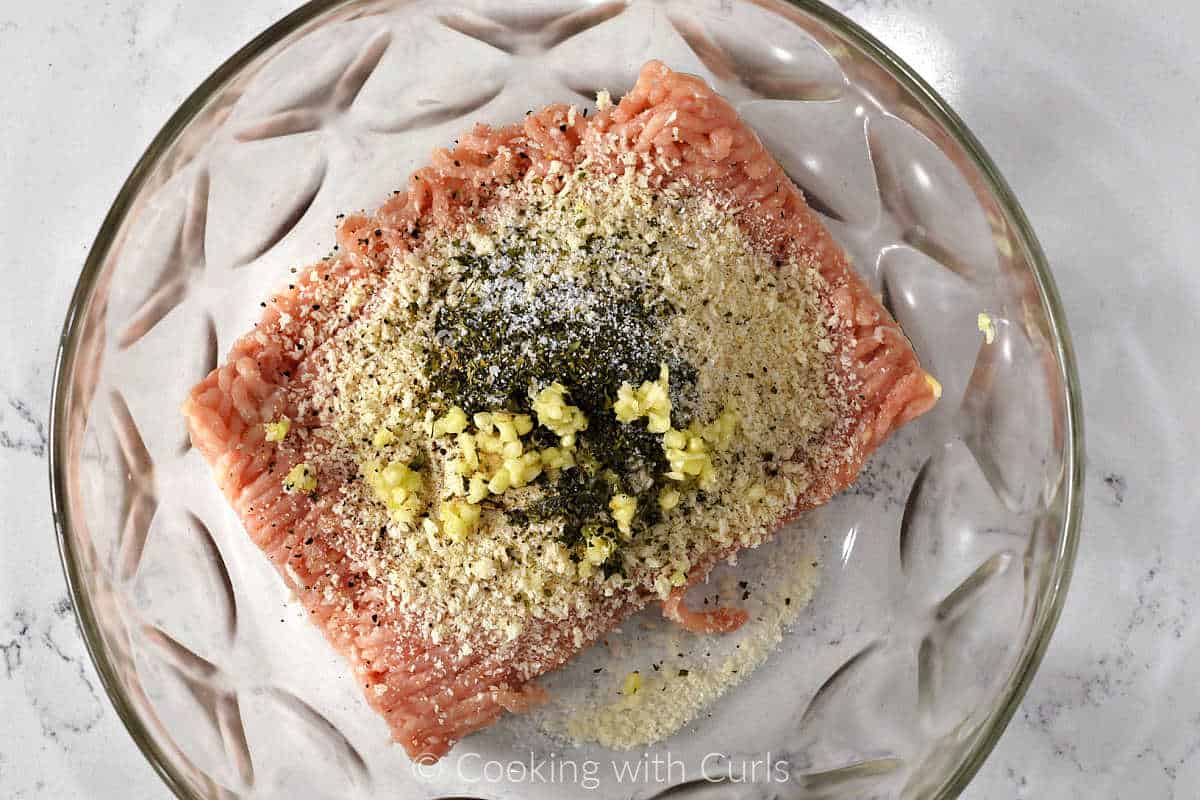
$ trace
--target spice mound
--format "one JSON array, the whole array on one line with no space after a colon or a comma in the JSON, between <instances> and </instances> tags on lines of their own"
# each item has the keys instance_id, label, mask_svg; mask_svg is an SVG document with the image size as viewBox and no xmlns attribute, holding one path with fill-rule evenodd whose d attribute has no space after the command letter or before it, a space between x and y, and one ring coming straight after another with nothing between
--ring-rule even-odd
<instances>
[{"instance_id":1,"label":"spice mound","mask_svg":"<svg viewBox=\"0 0 1200 800\"><path fill-rule=\"evenodd\" d=\"M451 640L469 647L501 647L538 619L577 626L580 641L596 637L588 622L594 604L617 594L645 594L665 600L718 551L760 543L812 484L811 473L825 469L849 400L836 380L825 282L817 271L796 263L776 266L752 246L731 212L705 193L641 185L635 173L614 178L584 162L558 184L531 181L504 190L492 212L459 235L440 236L404 258L374 290L363 317L324 347L296 409L324 446L305 465L317 473L349 473L336 503L344 551L379 576L385 596L427 627L434 643Z\"/></svg>"}]
</instances>

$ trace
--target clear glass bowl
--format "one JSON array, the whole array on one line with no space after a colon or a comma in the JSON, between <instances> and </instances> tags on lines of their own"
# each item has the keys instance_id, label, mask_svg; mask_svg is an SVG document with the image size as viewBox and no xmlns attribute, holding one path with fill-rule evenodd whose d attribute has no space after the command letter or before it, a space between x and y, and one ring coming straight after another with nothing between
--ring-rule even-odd
<instances>
[{"instance_id":1,"label":"clear glass bowl","mask_svg":"<svg viewBox=\"0 0 1200 800\"><path fill-rule=\"evenodd\" d=\"M758 797L954 797L975 773L1018 704L1054 628L1070 573L1078 529L1082 460L1078 385L1063 317L1043 255L1018 204L973 136L927 85L888 50L843 17L818 3L769 0L430 2L321 0L305 6L254 40L200 87L165 126L120 192L87 260L64 329L55 389L51 472L56 523L76 609L100 677L131 734L170 787L181 797ZM813 597L765 665L689 727L643 754L564 746L519 717L462 743L442 770L418 775L362 700L350 674L289 599L279 579L246 538L188 444L178 407L186 391L258 317L257 300L331 245L336 212L377 206L429 152L475 120L507 122L548 101L588 102L601 87L618 96L649 57L706 77L739 108L807 195L911 337L924 362L945 386L940 406L879 451L852 490L794 525L740 568L751 575L765 562L812 558L820 567ZM565 691L588 685L591 674L576 664L551 680ZM612 774L657 758L678 765L662 773ZM637 645L653 614L621 635ZM505 782L491 763L527 765ZM994 321L990 342L976 327L980 311Z\"/></svg>"}]
</instances>

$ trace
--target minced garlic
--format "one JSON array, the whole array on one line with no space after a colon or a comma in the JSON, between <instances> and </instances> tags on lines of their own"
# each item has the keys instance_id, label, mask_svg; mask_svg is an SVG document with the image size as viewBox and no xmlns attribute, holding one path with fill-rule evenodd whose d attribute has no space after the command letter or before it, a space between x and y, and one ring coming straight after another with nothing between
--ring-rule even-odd
<instances>
[{"instance_id":1,"label":"minced garlic","mask_svg":"<svg viewBox=\"0 0 1200 800\"><path fill-rule=\"evenodd\" d=\"M712 461L707 443L699 433L671 429L664 434L663 445L671 471L666 476L676 481L684 481L694 477L703 485L711 483L714 475Z\"/></svg>"},{"instance_id":2,"label":"minced garlic","mask_svg":"<svg viewBox=\"0 0 1200 800\"><path fill-rule=\"evenodd\" d=\"M473 504L477 504L486 499L490 491L488 485L488 481L480 475L474 475L470 477L467 498L467 502Z\"/></svg>"},{"instance_id":3,"label":"minced garlic","mask_svg":"<svg viewBox=\"0 0 1200 800\"><path fill-rule=\"evenodd\" d=\"M643 382L639 388L635 389L627 382L618 388L618 398L612 408L618 420L623 423L629 423L645 416L648 420L647 430L653 433L665 433L671 428L671 403L668 392L669 388L669 372L667 364L662 364L658 380L653 382Z\"/></svg>"},{"instance_id":4,"label":"minced garlic","mask_svg":"<svg viewBox=\"0 0 1200 800\"><path fill-rule=\"evenodd\" d=\"M391 512L394 519L406 525L412 525L425 506L421 494L425 484L421 475L401 462L393 462L386 464L375 460L366 466L366 479L369 486L373 489L378 500Z\"/></svg>"},{"instance_id":5,"label":"minced garlic","mask_svg":"<svg viewBox=\"0 0 1200 800\"><path fill-rule=\"evenodd\" d=\"M302 462L292 467L284 478L282 486L285 493L292 494L307 494L317 489L317 476L315 471L308 463Z\"/></svg>"},{"instance_id":6,"label":"minced garlic","mask_svg":"<svg viewBox=\"0 0 1200 800\"><path fill-rule=\"evenodd\" d=\"M385 427L381 427L372 438L372 445L377 449L381 449L386 447L396 441L396 436L392 431Z\"/></svg>"},{"instance_id":7,"label":"minced garlic","mask_svg":"<svg viewBox=\"0 0 1200 800\"><path fill-rule=\"evenodd\" d=\"M480 519L480 509L478 505L458 500L452 500L441 503L440 509L442 532L453 541L462 542L474 531Z\"/></svg>"},{"instance_id":8,"label":"minced garlic","mask_svg":"<svg viewBox=\"0 0 1200 800\"><path fill-rule=\"evenodd\" d=\"M628 535L632 533L631 524L637 508L637 501L632 497L626 494L615 494L608 504L613 518L618 523L618 530L623 534Z\"/></svg>"},{"instance_id":9,"label":"minced garlic","mask_svg":"<svg viewBox=\"0 0 1200 800\"><path fill-rule=\"evenodd\" d=\"M275 443L283 441L287 436L291 426L291 420L285 416L274 422L264 423L265 441Z\"/></svg>"},{"instance_id":10,"label":"minced garlic","mask_svg":"<svg viewBox=\"0 0 1200 800\"><path fill-rule=\"evenodd\" d=\"M585 559L593 565L598 566L604 564L611 556L615 552L616 546L612 540L604 536L595 536L588 539L586 549L584 555Z\"/></svg>"},{"instance_id":11,"label":"minced garlic","mask_svg":"<svg viewBox=\"0 0 1200 800\"><path fill-rule=\"evenodd\" d=\"M996 335L996 330L991 316L985 312L980 312L977 317L977 328L985 335L985 343L990 345L994 342Z\"/></svg>"},{"instance_id":12,"label":"minced garlic","mask_svg":"<svg viewBox=\"0 0 1200 800\"><path fill-rule=\"evenodd\" d=\"M563 447L574 447L576 434L587 429L588 421L579 408L566 403L565 398L567 391L563 385L556 382L544 388L534 396L532 406L539 424L549 429L559 436Z\"/></svg>"},{"instance_id":13,"label":"minced garlic","mask_svg":"<svg viewBox=\"0 0 1200 800\"><path fill-rule=\"evenodd\" d=\"M457 434L461 433L465 430L468 423L468 419L465 413L461 408L453 407L442 417L435 420L432 430L432 435L436 437L448 434Z\"/></svg>"}]
</instances>

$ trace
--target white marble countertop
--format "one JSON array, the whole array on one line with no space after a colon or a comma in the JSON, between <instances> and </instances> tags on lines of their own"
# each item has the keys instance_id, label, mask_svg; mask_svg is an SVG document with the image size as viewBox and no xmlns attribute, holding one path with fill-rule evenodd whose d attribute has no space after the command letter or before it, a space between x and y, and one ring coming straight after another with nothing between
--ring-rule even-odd
<instances>
[{"instance_id":1,"label":"white marble countertop","mask_svg":"<svg viewBox=\"0 0 1200 800\"><path fill-rule=\"evenodd\" d=\"M989 149L1028 211L1053 265L1076 339L1084 388L1089 457L1084 534L1067 607L1043 666L1002 741L965 795L970 798L1195 797L1200 785L1200 625L1191 613L1200 588L1200 550L1194 543L1200 507L1194 496L1193 453L1200 449L1200 422L1191 405L1200 389L1200 357L1194 345L1200 326L1200 273L1187 259L1200 250L1200 150L1195 145L1200 113L1200 54L1191 41L1200 24L1200 5L1184 0L1130 6L1125 0L1008 0L839 0L838 5L900 53L950 101ZM0 539L0 798L158 798L168 793L138 752L101 690L80 639L62 576L50 519L46 470L48 400L56 340L76 274L108 204L143 148L174 108L222 59L295 4L292 0L169 2L151 0L83 0L71 3L0 3L0 243L0 265L11 280L0 313L0 502L8 522Z\"/></svg>"}]
</instances>

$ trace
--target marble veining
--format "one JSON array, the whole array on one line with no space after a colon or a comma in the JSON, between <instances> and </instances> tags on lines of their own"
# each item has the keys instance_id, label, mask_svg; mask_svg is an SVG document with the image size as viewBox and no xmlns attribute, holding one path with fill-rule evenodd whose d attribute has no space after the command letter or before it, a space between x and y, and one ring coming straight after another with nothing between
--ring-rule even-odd
<instances>
[{"instance_id":1,"label":"marble veining","mask_svg":"<svg viewBox=\"0 0 1200 800\"><path fill-rule=\"evenodd\" d=\"M1194 453L1200 450L1200 428L1191 401L1200 391L1200 359L1190 343L1200 334L1200 277L1188 260L1200 247L1200 156L1190 145L1200 113L1200 59L1188 36L1200 27L1200 7L1183 0L1156 3L1152 14L1135 15L1122 0L984 3L943 0L838 0L834 4L894 48L942 92L984 142L1022 201L1054 267L1079 352L1090 454L1084 532L1070 598L1045 662L1001 742L965 795L969 798L1191 798L1200 784L1199 626L1192 599L1200 595L1200 562L1194 542L1200 506L1194 499ZM6 76L0 120L0 265L9 277L0 328L0 502L6 514L0 548L0 798L165 798L166 791L125 732L88 661L62 577L50 522L46 471L49 380L61 321L78 269L108 204L145 145L181 99L226 56L294 5L287 0L154 3L147 0L89 0L73 4L27 4L0 9L0 63ZM897 479L883 463L874 465L856 491L883 492Z\"/></svg>"},{"instance_id":2,"label":"marble veining","mask_svg":"<svg viewBox=\"0 0 1200 800\"><path fill-rule=\"evenodd\" d=\"M4 405L0 406L0 449L26 452L39 458L45 455L48 440L45 423L25 402L14 397L6 397Z\"/></svg>"}]
</instances>

